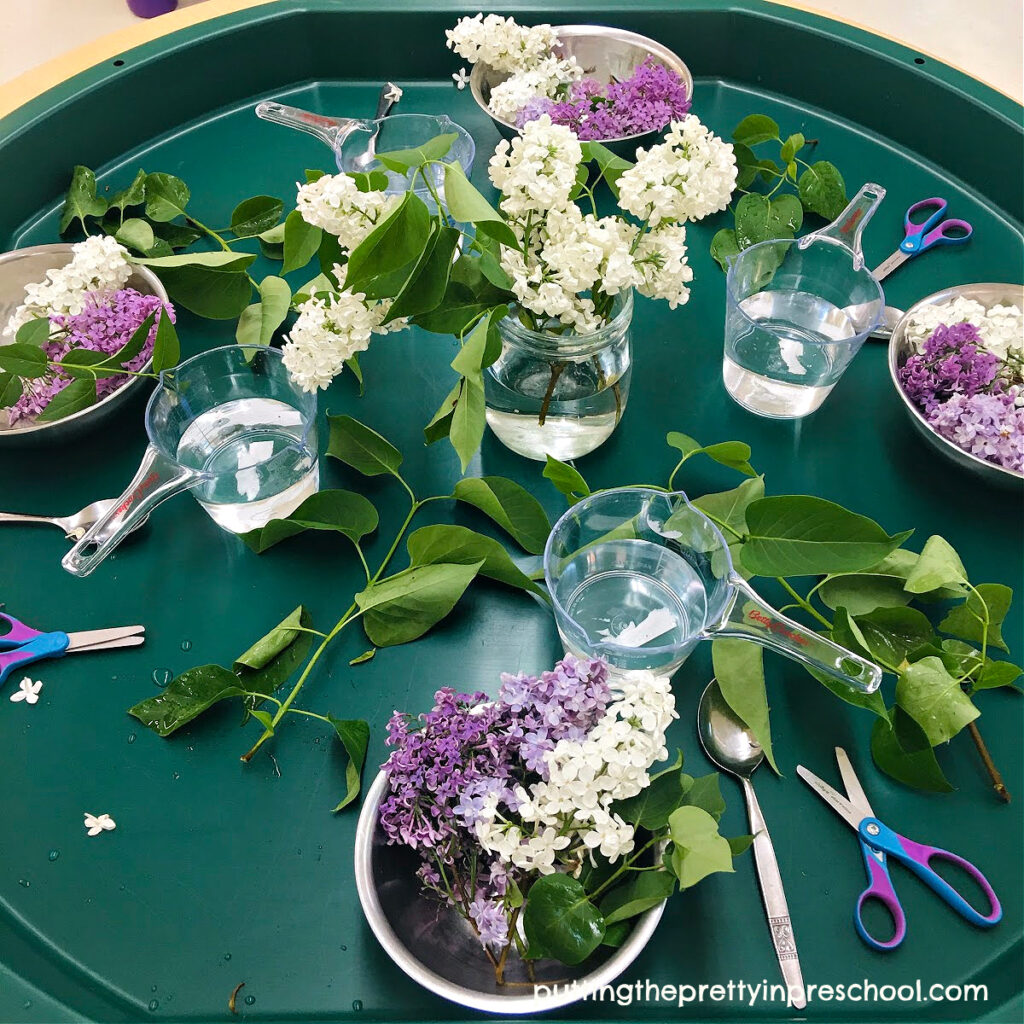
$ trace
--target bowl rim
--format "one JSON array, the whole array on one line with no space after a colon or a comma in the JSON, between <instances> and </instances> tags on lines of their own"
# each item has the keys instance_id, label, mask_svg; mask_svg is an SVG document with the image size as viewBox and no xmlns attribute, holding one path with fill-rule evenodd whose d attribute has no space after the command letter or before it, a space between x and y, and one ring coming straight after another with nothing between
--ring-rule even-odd
<instances>
[{"instance_id":1,"label":"bowl rim","mask_svg":"<svg viewBox=\"0 0 1024 1024\"><path fill-rule=\"evenodd\" d=\"M906 342L906 331L913 316L924 307L937 305L962 297L985 303L987 308L995 303L981 299L977 293L983 290L1000 290L1017 293L1016 306L1024 310L1024 285L1001 282L972 282L949 287L933 293L920 299L907 309L896 325L889 340L888 359L890 377L897 394L920 430L927 432L945 448L949 448L951 458L962 464L967 463L976 471L1000 477L1018 483L1024 481L1024 473L1019 473L996 464L964 450L937 432L902 388L898 375Z\"/></svg>"},{"instance_id":2,"label":"bowl rim","mask_svg":"<svg viewBox=\"0 0 1024 1024\"><path fill-rule=\"evenodd\" d=\"M103 398L86 408L54 421L39 423L34 421L23 427L16 426L0 429L0 445L5 437L23 437L44 432L48 429L86 419L98 410L124 396L129 389L140 386L144 379L139 377L133 377ZM71 253L73 243L67 242L42 244L14 249L0 254L0 267L7 263L29 255L50 253L57 254ZM145 279L155 295L165 304L170 304L170 299L162 283L155 273L148 268L131 262L133 276L137 274ZM141 369L145 371L152 367L152 356ZM11 343L0 340L0 345Z\"/></svg>"},{"instance_id":3,"label":"bowl rim","mask_svg":"<svg viewBox=\"0 0 1024 1024\"><path fill-rule=\"evenodd\" d=\"M508 1016L537 1013L563 1008L612 983L640 954L650 941L665 910L667 900L640 915L628 939L598 969L571 984L560 985L559 990L549 996L527 995L492 995L459 986L425 967L397 936L385 917L373 881L372 864L374 835L377 828L379 806L387 785L387 775L380 770L366 792L357 824L353 853L357 893L367 923L388 956L410 978L428 990L456 1004L473 1009Z\"/></svg>"},{"instance_id":4,"label":"bowl rim","mask_svg":"<svg viewBox=\"0 0 1024 1024\"><path fill-rule=\"evenodd\" d=\"M593 24L567 24L550 26L561 41L562 34L568 37L591 36L608 36L612 38L637 44L647 49L648 53L659 58L681 76L692 105L694 84L692 74L687 64L673 51L656 40L638 33L612 26ZM469 81L471 94L481 110L496 123L517 134L521 131L515 125L496 116L482 96L484 69L490 66L478 61L472 68ZM600 140L602 145L626 143L644 138L653 133L645 132L632 135Z\"/></svg>"}]
</instances>

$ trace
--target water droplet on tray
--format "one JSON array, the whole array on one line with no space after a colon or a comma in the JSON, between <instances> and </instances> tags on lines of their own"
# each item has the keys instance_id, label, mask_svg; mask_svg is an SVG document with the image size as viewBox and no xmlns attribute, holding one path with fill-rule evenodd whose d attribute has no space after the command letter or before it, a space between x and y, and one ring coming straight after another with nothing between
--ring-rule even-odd
<instances>
[{"instance_id":1,"label":"water droplet on tray","mask_svg":"<svg viewBox=\"0 0 1024 1024\"><path fill-rule=\"evenodd\" d=\"M159 1007L159 1001L153 998L148 1004L148 1009L151 1011L156 1011Z\"/></svg>"},{"instance_id":2,"label":"water droplet on tray","mask_svg":"<svg viewBox=\"0 0 1024 1024\"><path fill-rule=\"evenodd\" d=\"M175 771L173 774L173 779L176 780L180 779L180 773L179 773Z\"/></svg>"},{"instance_id":3,"label":"water droplet on tray","mask_svg":"<svg viewBox=\"0 0 1024 1024\"><path fill-rule=\"evenodd\" d=\"M29 880L23 878L19 879L19 883L22 887L26 888L30 887L31 883Z\"/></svg>"},{"instance_id":4,"label":"water droplet on tray","mask_svg":"<svg viewBox=\"0 0 1024 1024\"><path fill-rule=\"evenodd\" d=\"M353 1001L352 1006L353 1010L359 1011L363 1009L363 1004L361 1000L357 999Z\"/></svg>"},{"instance_id":5,"label":"water droplet on tray","mask_svg":"<svg viewBox=\"0 0 1024 1024\"><path fill-rule=\"evenodd\" d=\"M229 953L225 953L223 958L225 961L229 961L232 959L232 955L229 951Z\"/></svg>"},{"instance_id":6,"label":"water droplet on tray","mask_svg":"<svg viewBox=\"0 0 1024 1024\"><path fill-rule=\"evenodd\" d=\"M342 944L339 948L343 951L347 951L347 947L348 948L346 944Z\"/></svg>"},{"instance_id":7,"label":"water droplet on tray","mask_svg":"<svg viewBox=\"0 0 1024 1024\"><path fill-rule=\"evenodd\" d=\"M186 639L181 642L181 650L187 652L192 648L192 644L191 640Z\"/></svg>"},{"instance_id":8,"label":"water droplet on tray","mask_svg":"<svg viewBox=\"0 0 1024 1024\"><path fill-rule=\"evenodd\" d=\"M136 734L133 733L128 736L127 740L128 744L133 744L136 739Z\"/></svg>"},{"instance_id":9,"label":"water droplet on tray","mask_svg":"<svg viewBox=\"0 0 1024 1024\"><path fill-rule=\"evenodd\" d=\"M250 994L246 996L244 1000L245 1004L252 1006L256 1001L256 997Z\"/></svg>"},{"instance_id":10,"label":"water droplet on tray","mask_svg":"<svg viewBox=\"0 0 1024 1024\"><path fill-rule=\"evenodd\" d=\"M160 669L155 669L152 674L153 681L156 686L163 688L167 686L173 677L173 672L169 669L164 668Z\"/></svg>"},{"instance_id":11,"label":"water droplet on tray","mask_svg":"<svg viewBox=\"0 0 1024 1024\"><path fill-rule=\"evenodd\" d=\"M60 854L59 850L54 849L49 852L48 857L49 861L54 862L59 858Z\"/></svg>"},{"instance_id":12,"label":"water droplet on tray","mask_svg":"<svg viewBox=\"0 0 1024 1024\"><path fill-rule=\"evenodd\" d=\"M157 986L155 985L154 984L151 988L151 992L155 993L156 991L157 993Z\"/></svg>"}]
</instances>

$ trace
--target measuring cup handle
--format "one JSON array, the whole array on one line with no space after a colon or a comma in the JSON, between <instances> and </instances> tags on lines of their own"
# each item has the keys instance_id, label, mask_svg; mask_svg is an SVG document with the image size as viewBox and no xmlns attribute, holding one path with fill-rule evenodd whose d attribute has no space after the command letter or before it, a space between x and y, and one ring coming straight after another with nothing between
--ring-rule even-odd
<instances>
[{"instance_id":1,"label":"measuring cup handle","mask_svg":"<svg viewBox=\"0 0 1024 1024\"><path fill-rule=\"evenodd\" d=\"M199 478L199 474L170 460L151 444L146 450L139 468L133 479L112 509L93 524L90 528L62 559L62 567L71 574L81 577L86 576L116 548L123 538L140 524L156 506L169 497L192 486Z\"/></svg>"},{"instance_id":2,"label":"measuring cup handle","mask_svg":"<svg viewBox=\"0 0 1024 1024\"><path fill-rule=\"evenodd\" d=\"M726 619L715 631L717 635L728 635L749 639L828 675L860 692L874 692L880 685L882 673L877 666L785 616L764 601L738 573L729 578L738 594Z\"/></svg>"},{"instance_id":3,"label":"measuring cup handle","mask_svg":"<svg viewBox=\"0 0 1024 1024\"><path fill-rule=\"evenodd\" d=\"M825 237L840 241L853 251L862 260L861 236L864 228L885 196L886 188L874 183L866 183L835 220L823 228L801 239L799 245L806 246L812 239Z\"/></svg>"},{"instance_id":4,"label":"measuring cup handle","mask_svg":"<svg viewBox=\"0 0 1024 1024\"><path fill-rule=\"evenodd\" d=\"M255 106L255 113L260 119L294 128L312 135L333 148L337 148L357 127L367 123L360 119L325 116L273 101L262 101Z\"/></svg>"}]
</instances>

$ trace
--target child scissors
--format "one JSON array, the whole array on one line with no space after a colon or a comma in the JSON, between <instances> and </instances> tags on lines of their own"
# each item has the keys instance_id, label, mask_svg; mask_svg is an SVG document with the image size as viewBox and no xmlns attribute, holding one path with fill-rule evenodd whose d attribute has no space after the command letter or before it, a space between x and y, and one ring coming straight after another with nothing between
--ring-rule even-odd
<instances>
[{"instance_id":1,"label":"child scissors","mask_svg":"<svg viewBox=\"0 0 1024 1024\"><path fill-rule=\"evenodd\" d=\"M896 251L873 271L873 276L880 282L907 260L938 245L961 245L966 243L973 234L973 226L966 221L958 219L942 219L948 207L947 201L940 197L932 197L915 202L906 212L904 223L905 237ZM923 222L915 223L912 218L924 211L930 211Z\"/></svg>"},{"instance_id":2,"label":"child scissors","mask_svg":"<svg viewBox=\"0 0 1024 1024\"><path fill-rule=\"evenodd\" d=\"M877 950L888 951L900 945L906 933L905 915L892 884L887 865L887 855L893 857L915 874L954 910L971 923L981 927L992 927L1002 918L1001 905L984 875L970 862L948 851L916 843L896 833L876 818L844 749L836 746L835 752L847 794L846 798L801 765L796 772L858 833L869 880L868 887L861 893L856 906L854 918L856 928L864 943ZM931 860L944 860L958 866L979 885L990 905L987 915L980 914L944 879L930 867ZM864 904L870 900L880 901L894 920L895 934L886 941L877 940L867 931L862 915Z\"/></svg>"},{"instance_id":3,"label":"child scissors","mask_svg":"<svg viewBox=\"0 0 1024 1024\"><path fill-rule=\"evenodd\" d=\"M144 641L144 626L138 625L69 633L60 631L44 632L35 630L9 615L0 611L0 674L0 683L4 682L11 672L23 665L47 658L60 657L67 653L91 651L103 649L141 645Z\"/></svg>"}]
</instances>

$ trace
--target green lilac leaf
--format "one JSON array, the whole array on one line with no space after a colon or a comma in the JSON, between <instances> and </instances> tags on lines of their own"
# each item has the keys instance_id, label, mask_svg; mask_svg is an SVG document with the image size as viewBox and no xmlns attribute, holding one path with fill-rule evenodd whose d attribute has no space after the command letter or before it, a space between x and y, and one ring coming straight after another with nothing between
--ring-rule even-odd
<instances>
[{"instance_id":1,"label":"green lilac leaf","mask_svg":"<svg viewBox=\"0 0 1024 1024\"><path fill-rule=\"evenodd\" d=\"M25 379L36 379L44 376L47 371L47 357L43 350L35 344L15 343L0 346L0 368Z\"/></svg>"},{"instance_id":2,"label":"green lilac leaf","mask_svg":"<svg viewBox=\"0 0 1024 1024\"><path fill-rule=\"evenodd\" d=\"M798 179L798 188L800 199L805 209L818 214L828 220L834 220L841 213L848 203L843 179L838 169L829 161L818 161L808 167Z\"/></svg>"},{"instance_id":3,"label":"green lilac leaf","mask_svg":"<svg viewBox=\"0 0 1024 1024\"><path fill-rule=\"evenodd\" d=\"M161 736L168 736L223 699L243 695L244 691L234 673L219 665L211 664L189 669L171 681L161 694L143 701L128 709L128 713Z\"/></svg>"},{"instance_id":4,"label":"green lilac leaf","mask_svg":"<svg viewBox=\"0 0 1024 1024\"><path fill-rule=\"evenodd\" d=\"M880 690L869 693L854 689L850 686L831 676L805 665L804 670L834 695L851 706L870 711L877 716L888 720L888 711ZM856 644L844 643L839 632L834 630L831 635L832 640L858 653ZM844 615L846 610L841 610Z\"/></svg>"},{"instance_id":5,"label":"green lilac leaf","mask_svg":"<svg viewBox=\"0 0 1024 1024\"><path fill-rule=\"evenodd\" d=\"M304 607L300 605L268 633L257 641L234 661L233 669L237 673L243 670L261 670L276 658L298 638L306 635L300 627L309 627L308 616Z\"/></svg>"},{"instance_id":6,"label":"green lilac leaf","mask_svg":"<svg viewBox=\"0 0 1024 1024\"><path fill-rule=\"evenodd\" d=\"M606 927L601 912L589 900L580 882L566 875L555 873L540 876L529 889L523 913L523 924L531 958L552 957L570 966L581 964L602 942Z\"/></svg>"},{"instance_id":7,"label":"green lilac leaf","mask_svg":"<svg viewBox=\"0 0 1024 1024\"><path fill-rule=\"evenodd\" d=\"M916 648L935 639L933 627L925 615L916 609L907 607L876 608L868 613L856 616L855 620L868 653L869 658L882 664L899 667Z\"/></svg>"},{"instance_id":8,"label":"green lilac leaf","mask_svg":"<svg viewBox=\"0 0 1024 1024\"><path fill-rule=\"evenodd\" d=\"M405 174L412 169L440 159L447 154L458 137L458 133L447 133L436 136L416 147L375 153L375 158L385 167L397 173Z\"/></svg>"},{"instance_id":9,"label":"green lilac leaf","mask_svg":"<svg viewBox=\"0 0 1024 1024\"><path fill-rule=\"evenodd\" d=\"M246 307L239 317L235 332L235 339L237 344L245 346L260 345L260 336L262 329L262 305L259 301Z\"/></svg>"},{"instance_id":10,"label":"green lilac leaf","mask_svg":"<svg viewBox=\"0 0 1024 1024\"><path fill-rule=\"evenodd\" d=\"M934 535L928 538L921 553L906 577L905 589L911 594L922 594L944 587L967 584L967 573L959 556L953 547L942 536Z\"/></svg>"},{"instance_id":11,"label":"green lilac leaf","mask_svg":"<svg viewBox=\"0 0 1024 1024\"><path fill-rule=\"evenodd\" d=\"M173 302L204 318L225 320L237 318L249 304L252 297L252 285L244 270L223 270L208 266L192 265L160 269L156 271ZM249 262L256 257L248 256Z\"/></svg>"},{"instance_id":12,"label":"green lilac leaf","mask_svg":"<svg viewBox=\"0 0 1024 1024\"><path fill-rule=\"evenodd\" d=\"M363 626L369 640L377 647L387 647L412 641L420 637L450 613L483 565L483 560L467 565L445 563L413 567L371 585L354 597L362 614Z\"/></svg>"},{"instance_id":13,"label":"green lilac leaf","mask_svg":"<svg viewBox=\"0 0 1024 1024\"><path fill-rule=\"evenodd\" d=\"M140 218L129 218L120 225L114 235L116 241L125 246L144 253L149 251L154 245L156 240L153 229L149 222Z\"/></svg>"},{"instance_id":14,"label":"green lilac leaf","mask_svg":"<svg viewBox=\"0 0 1024 1024\"><path fill-rule=\"evenodd\" d=\"M188 225L182 225L165 222L157 222L152 224L154 233L158 239L165 241L174 249L185 248L200 238L202 234L199 230Z\"/></svg>"},{"instance_id":15,"label":"green lilac leaf","mask_svg":"<svg viewBox=\"0 0 1024 1024\"><path fill-rule=\"evenodd\" d=\"M376 653L376 648L371 647L371 648L359 655L349 661L349 666L355 666L369 661L373 659Z\"/></svg>"},{"instance_id":16,"label":"green lilac leaf","mask_svg":"<svg viewBox=\"0 0 1024 1024\"><path fill-rule=\"evenodd\" d=\"M188 268L205 269L224 273L244 270L250 266L256 258L254 254L223 251L185 253L161 257L132 259L134 263L149 267L155 271L168 270L178 270Z\"/></svg>"},{"instance_id":17,"label":"green lilac leaf","mask_svg":"<svg viewBox=\"0 0 1024 1024\"><path fill-rule=\"evenodd\" d=\"M752 835L744 835L735 837L728 837L726 841L729 845L731 854L734 858L743 854L753 843L755 837Z\"/></svg>"},{"instance_id":18,"label":"green lilac leaf","mask_svg":"<svg viewBox=\"0 0 1024 1024\"><path fill-rule=\"evenodd\" d=\"M789 194L782 194L771 200L769 216L769 229L773 238L786 238L793 237L803 224L803 208L801 202L796 196Z\"/></svg>"},{"instance_id":19,"label":"green lilac leaf","mask_svg":"<svg viewBox=\"0 0 1024 1024\"><path fill-rule=\"evenodd\" d=\"M398 293L383 322L388 323L396 319L405 318L432 311L440 305L446 291L452 266L452 258L461 236L456 228L442 227L431 235L430 240L417 261L409 277Z\"/></svg>"},{"instance_id":20,"label":"green lilac leaf","mask_svg":"<svg viewBox=\"0 0 1024 1024\"><path fill-rule=\"evenodd\" d=\"M424 202L414 192L407 192L398 206L385 217L349 256L345 277L346 289L368 293L367 286L375 280L396 272L418 259L429 237L432 220Z\"/></svg>"},{"instance_id":21,"label":"green lilac leaf","mask_svg":"<svg viewBox=\"0 0 1024 1024\"><path fill-rule=\"evenodd\" d=\"M482 377L478 372L464 377L462 388L454 408L448 434L450 443L460 459L461 472L465 473L474 456L480 448L486 424L486 411L484 386Z\"/></svg>"},{"instance_id":22,"label":"green lilac leaf","mask_svg":"<svg viewBox=\"0 0 1024 1024\"><path fill-rule=\"evenodd\" d=\"M766 197L753 192L742 196L736 204L735 221L737 242L741 250L776 236L770 228L771 218L771 201Z\"/></svg>"},{"instance_id":23,"label":"green lilac leaf","mask_svg":"<svg viewBox=\"0 0 1024 1024\"><path fill-rule=\"evenodd\" d=\"M805 146L805 137L800 133L794 133L787 137L787 139L783 142L780 153L780 158L782 162L787 164L794 160L794 156Z\"/></svg>"},{"instance_id":24,"label":"green lilac leaf","mask_svg":"<svg viewBox=\"0 0 1024 1024\"><path fill-rule=\"evenodd\" d=\"M1020 667L1006 661L996 661L989 659L976 679L973 684L976 689L988 689L1014 685L1016 681L1024 672Z\"/></svg>"},{"instance_id":25,"label":"green lilac leaf","mask_svg":"<svg viewBox=\"0 0 1024 1024\"><path fill-rule=\"evenodd\" d=\"M682 760L680 755L675 765L652 778L650 784L633 797L616 801L610 809L630 824L653 831L665 827L672 812L683 803L684 792L683 785Z\"/></svg>"},{"instance_id":26,"label":"green lilac leaf","mask_svg":"<svg viewBox=\"0 0 1024 1024\"><path fill-rule=\"evenodd\" d=\"M97 395L95 380L90 378L80 378L74 380L55 395L44 409L36 417L37 422L53 422L88 408L96 403Z\"/></svg>"},{"instance_id":27,"label":"green lilac leaf","mask_svg":"<svg viewBox=\"0 0 1024 1024\"><path fill-rule=\"evenodd\" d=\"M1004 651L1009 651L1001 632L1001 626L1010 608L1013 592L1011 588L1001 584L980 584L968 596L965 602L951 610L938 626L938 630L980 644L986 635L986 628L983 623L987 611L989 622L987 628L987 643Z\"/></svg>"},{"instance_id":28,"label":"green lilac leaf","mask_svg":"<svg viewBox=\"0 0 1024 1024\"><path fill-rule=\"evenodd\" d=\"M146 216L151 220L161 222L170 221L179 215L183 215L190 199L190 192L187 186L181 179L163 172L155 172L147 175L145 180Z\"/></svg>"},{"instance_id":29,"label":"green lilac leaf","mask_svg":"<svg viewBox=\"0 0 1024 1024\"><path fill-rule=\"evenodd\" d=\"M369 724L362 720L342 720L328 714L327 717L343 747L348 757L346 768L346 793L339 803L333 808L334 812L338 812L353 802L359 795L361 784L361 775L369 740Z\"/></svg>"},{"instance_id":30,"label":"green lilac leaf","mask_svg":"<svg viewBox=\"0 0 1024 1024\"><path fill-rule=\"evenodd\" d=\"M728 552L735 569L746 577L752 574L745 571L741 557L743 541L734 535L734 531L742 537L747 531L746 510L752 502L764 496L764 476L759 476L744 481L737 487L727 491L708 494L693 500L692 504L720 526L728 545ZM717 577L724 577L728 569L725 551L717 550L712 553L711 568Z\"/></svg>"},{"instance_id":31,"label":"green lilac leaf","mask_svg":"<svg viewBox=\"0 0 1024 1024\"><path fill-rule=\"evenodd\" d=\"M824 581L816 592L825 605L834 610L839 607L845 607L852 616L867 614L879 608L893 608L907 605L914 598L904 590L904 579L898 576L869 573L852 573L833 576Z\"/></svg>"},{"instance_id":32,"label":"green lilac leaf","mask_svg":"<svg viewBox=\"0 0 1024 1024\"><path fill-rule=\"evenodd\" d=\"M286 274L306 266L317 252L322 240L322 229L306 222L297 210L291 210L285 220L283 235L283 265L280 273Z\"/></svg>"},{"instance_id":33,"label":"green lilac leaf","mask_svg":"<svg viewBox=\"0 0 1024 1024\"><path fill-rule=\"evenodd\" d=\"M712 873L720 872L733 873L732 852L728 841L718 833L718 820L699 806L682 806L671 814L668 825L673 843L670 864L682 890L691 887Z\"/></svg>"},{"instance_id":34,"label":"green lilac leaf","mask_svg":"<svg viewBox=\"0 0 1024 1024\"><path fill-rule=\"evenodd\" d=\"M451 390L432 418L424 428L424 435L425 443L429 445L449 436L455 408L462 388L461 379Z\"/></svg>"},{"instance_id":35,"label":"green lilac leaf","mask_svg":"<svg viewBox=\"0 0 1024 1024\"><path fill-rule=\"evenodd\" d=\"M572 505L591 494L591 490L582 475L572 466L559 460L548 454L546 458L546 464L542 475L553 483L556 489L567 498L569 504Z\"/></svg>"},{"instance_id":36,"label":"green lilac leaf","mask_svg":"<svg viewBox=\"0 0 1024 1024\"><path fill-rule=\"evenodd\" d=\"M117 209L122 215L127 207L142 205L145 201L145 184L147 176L146 172L140 169L130 185L126 188L117 192L110 197L108 209L112 210Z\"/></svg>"},{"instance_id":37,"label":"green lilac leaf","mask_svg":"<svg viewBox=\"0 0 1024 1024\"><path fill-rule=\"evenodd\" d=\"M256 235L277 226L284 208L282 200L266 195L259 195L244 200L235 207L230 219L230 231L238 237Z\"/></svg>"},{"instance_id":38,"label":"green lilac leaf","mask_svg":"<svg viewBox=\"0 0 1024 1024\"><path fill-rule=\"evenodd\" d=\"M487 219L477 223L476 227L478 240L481 236L490 238L507 247L517 249L521 244L512 229L503 220Z\"/></svg>"},{"instance_id":39,"label":"green lilac leaf","mask_svg":"<svg viewBox=\"0 0 1024 1024\"><path fill-rule=\"evenodd\" d=\"M599 169L599 175L594 184L595 189L600 180L604 180L615 198L619 199L619 189L618 182L623 172L634 166L632 162L620 156L607 147L596 141L586 141L581 143L584 161L596 163Z\"/></svg>"},{"instance_id":40,"label":"green lilac leaf","mask_svg":"<svg viewBox=\"0 0 1024 1024\"><path fill-rule=\"evenodd\" d=\"M459 163L444 163L444 179L445 201L450 217L457 222L468 223L478 223L484 221L504 221L501 216L469 181Z\"/></svg>"},{"instance_id":41,"label":"green lilac leaf","mask_svg":"<svg viewBox=\"0 0 1024 1024\"><path fill-rule=\"evenodd\" d=\"M621 921L606 927L605 935L601 945L613 948L620 948L632 932L633 928L633 924L629 921Z\"/></svg>"},{"instance_id":42,"label":"green lilac leaf","mask_svg":"<svg viewBox=\"0 0 1024 1024\"><path fill-rule=\"evenodd\" d=\"M672 895L676 887L676 877L667 871L656 870L639 872L627 877L626 882L613 888L601 901L599 908L607 926L635 917L659 905Z\"/></svg>"},{"instance_id":43,"label":"green lilac leaf","mask_svg":"<svg viewBox=\"0 0 1024 1024\"><path fill-rule=\"evenodd\" d=\"M693 778L689 785L685 789L682 801L682 805L695 807L699 808L711 816L715 821L719 821L726 808L725 801L720 789L720 776L716 771L707 775Z\"/></svg>"},{"instance_id":44,"label":"green lilac leaf","mask_svg":"<svg viewBox=\"0 0 1024 1024\"><path fill-rule=\"evenodd\" d=\"M456 484L453 495L457 500L472 505L488 516L514 538L524 550L535 555L543 553L551 525L543 508L535 497L514 481L498 476L462 479Z\"/></svg>"},{"instance_id":45,"label":"green lilac leaf","mask_svg":"<svg viewBox=\"0 0 1024 1024\"><path fill-rule=\"evenodd\" d=\"M29 346L40 347L49 341L51 329L49 318L45 316L41 316L26 321L17 331L15 335L15 343Z\"/></svg>"},{"instance_id":46,"label":"green lilac leaf","mask_svg":"<svg viewBox=\"0 0 1024 1024\"><path fill-rule=\"evenodd\" d=\"M766 115L758 114L751 114L746 117L737 125L732 134L733 141L749 147L766 141L777 140L780 134L778 123Z\"/></svg>"},{"instance_id":47,"label":"green lilac leaf","mask_svg":"<svg viewBox=\"0 0 1024 1024\"><path fill-rule=\"evenodd\" d=\"M754 735L772 768L777 774L781 774L774 758L763 664L763 648L746 640L735 638L715 638L712 643L713 671L726 703Z\"/></svg>"},{"instance_id":48,"label":"green lilac leaf","mask_svg":"<svg viewBox=\"0 0 1024 1024\"><path fill-rule=\"evenodd\" d=\"M744 567L753 574L763 576L796 576L858 571L872 565L904 542L912 531L890 536L873 520L850 511L837 504L817 497L794 495L761 498L751 503L746 512L748 535L741 556Z\"/></svg>"},{"instance_id":49,"label":"green lilac leaf","mask_svg":"<svg viewBox=\"0 0 1024 1024\"><path fill-rule=\"evenodd\" d=\"M728 271L730 259L738 255L741 250L736 231L732 229L721 229L713 236L710 248L711 255L723 271Z\"/></svg>"},{"instance_id":50,"label":"green lilac leaf","mask_svg":"<svg viewBox=\"0 0 1024 1024\"><path fill-rule=\"evenodd\" d=\"M506 550L498 541L462 526L441 524L421 527L409 536L407 546L412 566L448 563L465 565L480 564L479 575L534 594L547 600L546 592L516 566Z\"/></svg>"},{"instance_id":51,"label":"green lilac leaf","mask_svg":"<svg viewBox=\"0 0 1024 1024\"><path fill-rule=\"evenodd\" d=\"M102 217L109 207L107 201L97 195L96 177L92 170L82 165L74 166L71 182L62 209L58 232L63 235L75 219L81 223L83 231L88 234L85 217Z\"/></svg>"},{"instance_id":52,"label":"green lilac leaf","mask_svg":"<svg viewBox=\"0 0 1024 1024\"><path fill-rule=\"evenodd\" d=\"M970 722L980 715L970 699L963 691L958 681L951 676L939 658L929 656L907 666L900 674L896 689L896 703L907 712L922 729L932 746L948 741Z\"/></svg>"},{"instance_id":53,"label":"green lilac leaf","mask_svg":"<svg viewBox=\"0 0 1024 1024\"><path fill-rule=\"evenodd\" d=\"M164 309L162 309L158 319L152 358L153 372L158 373L176 366L180 359L180 342L174 325Z\"/></svg>"},{"instance_id":54,"label":"green lilac leaf","mask_svg":"<svg viewBox=\"0 0 1024 1024\"><path fill-rule=\"evenodd\" d=\"M338 532L355 543L378 527L378 515L372 503L361 494L343 490L323 490L312 495L304 501L287 518L273 519L264 526L240 535L243 542L259 555L283 540L309 530Z\"/></svg>"},{"instance_id":55,"label":"green lilac leaf","mask_svg":"<svg viewBox=\"0 0 1024 1024\"><path fill-rule=\"evenodd\" d=\"M256 304L259 308L259 331L254 343L263 346L270 346L275 333L284 322L290 309L292 298L290 287L280 276L268 275L259 284L260 302Z\"/></svg>"},{"instance_id":56,"label":"green lilac leaf","mask_svg":"<svg viewBox=\"0 0 1024 1024\"><path fill-rule=\"evenodd\" d=\"M3 370L0 374L0 408L8 408L13 405L22 397L23 389L21 377Z\"/></svg>"},{"instance_id":57,"label":"green lilac leaf","mask_svg":"<svg viewBox=\"0 0 1024 1024\"><path fill-rule=\"evenodd\" d=\"M386 474L397 475L403 460L401 452L390 442L376 431L348 415L332 415L328 414L329 438L327 453L366 476L374 476Z\"/></svg>"},{"instance_id":58,"label":"green lilac leaf","mask_svg":"<svg viewBox=\"0 0 1024 1024\"><path fill-rule=\"evenodd\" d=\"M879 719L873 726L871 741L872 758L879 769L891 777L911 787L931 792L947 793L953 791L953 787L945 777L937 761L934 750L925 742L919 749L908 751L901 744L899 735L888 719ZM908 717L898 706L894 711L894 715ZM920 731L919 727L910 719L911 724Z\"/></svg>"},{"instance_id":59,"label":"green lilac leaf","mask_svg":"<svg viewBox=\"0 0 1024 1024\"><path fill-rule=\"evenodd\" d=\"M691 437L676 431L670 431L666 437L666 442L672 447L676 448L685 456L691 456L695 454L705 454L715 462L743 473L748 476L753 477L757 475L749 462L751 451L750 446L740 441L726 441L704 446Z\"/></svg>"}]
</instances>

